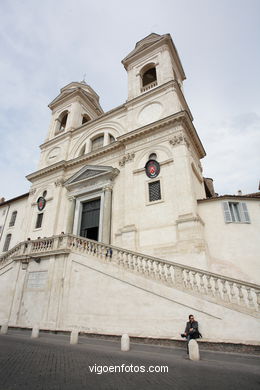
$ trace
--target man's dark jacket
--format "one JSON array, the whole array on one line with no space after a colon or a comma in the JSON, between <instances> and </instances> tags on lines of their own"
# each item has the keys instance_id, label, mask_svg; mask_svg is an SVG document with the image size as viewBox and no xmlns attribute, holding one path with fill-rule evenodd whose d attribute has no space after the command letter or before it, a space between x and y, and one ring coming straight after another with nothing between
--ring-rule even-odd
<instances>
[{"instance_id":1,"label":"man's dark jacket","mask_svg":"<svg viewBox=\"0 0 260 390\"><path fill-rule=\"evenodd\" d=\"M186 324L185 332L187 335L190 334L198 334L198 338L199 337L198 324L197 320L192 322L188 321ZM189 331L192 327L193 329L194 330L190 333Z\"/></svg>"}]
</instances>

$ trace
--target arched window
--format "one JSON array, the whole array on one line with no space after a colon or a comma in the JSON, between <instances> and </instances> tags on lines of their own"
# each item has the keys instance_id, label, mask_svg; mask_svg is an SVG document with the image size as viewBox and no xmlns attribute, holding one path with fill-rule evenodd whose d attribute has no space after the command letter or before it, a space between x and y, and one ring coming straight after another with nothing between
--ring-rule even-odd
<instances>
[{"instance_id":1,"label":"arched window","mask_svg":"<svg viewBox=\"0 0 260 390\"><path fill-rule=\"evenodd\" d=\"M155 66L152 66L145 70L142 76L142 86L144 87L152 83L156 83L157 81L156 69Z\"/></svg>"},{"instance_id":2,"label":"arched window","mask_svg":"<svg viewBox=\"0 0 260 390\"><path fill-rule=\"evenodd\" d=\"M55 133L55 135L59 134L59 133L64 131L65 130L68 116L68 111L66 111L62 113L57 120L58 121Z\"/></svg>"},{"instance_id":3,"label":"arched window","mask_svg":"<svg viewBox=\"0 0 260 390\"><path fill-rule=\"evenodd\" d=\"M115 139L113 135L109 134L109 143L111 143L115 142Z\"/></svg>"},{"instance_id":4,"label":"arched window","mask_svg":"<svg viewBox=\"0 0 260 390\"><path fill-rule=\"evenodd\" d=\"M11 217L9 224L9 227L11 227L15 225L15 223L17 215L17 211L13 211Z\"/></svg>"},{"instance_id":5,"label":"arched window","mask_svg":"<svg viewBox=\"0 0 260 390\"><path fill-rule=\"evenodd\" d=\"M79 154L79 156L81 156L85 154L86 150L86 144L84 144L81 148Z\"/></svg>"},{"instance_id":6,"label":"arched window","mask_svg":"<svg viewBox=\"0 0 260 390\"><path fill-rule=\"evenodd\" d=\"M8 251L11 239L12 234L11 236L11 234L7 234L4 245L3 249L3 253L4 252Z\"/></svg>"},{"instance_id":7,"label":"arched window","mask_svg":"<svg viewBox=\"0 0 260 390\"><path fill-rule=\"evenodd\" d=\"M156 153L151 153L149 156L149 160L157 160L157 156Z\"/></svg>"},{"instance_id":8,"label":"arched window","mask_svg":"<svg viewBox=\"0 0 260 390\"><path fill-rule=\"evenodd\" d=\"M66 126L68 115L67 111L66 113L63 114L60 121L60 126L59 130L60 132L64 131Z\"/></svg>"},{"instance_id":9,"label":"arched window","mask_svg":"<svg viewBox=\"0 0 260 390\"><path fill-rule=\"evenodd\" d=\"M85 113L82 117L82 124L86 123L86 122L90 121L90 117L86 114Z\"/></svg>"},{"instance_id":10,"label":"arched window","mask_svg":"<svg viewBox=\"0 0 260 390\"><path fill-rule=\"evenodd\" d=\"M103 147L104 143L104 135L100 135L102 136L99 136L96 138L92 140L92 146L91 150L93 151L98 149L102 147Z\"/></svg>"}]
</instances>

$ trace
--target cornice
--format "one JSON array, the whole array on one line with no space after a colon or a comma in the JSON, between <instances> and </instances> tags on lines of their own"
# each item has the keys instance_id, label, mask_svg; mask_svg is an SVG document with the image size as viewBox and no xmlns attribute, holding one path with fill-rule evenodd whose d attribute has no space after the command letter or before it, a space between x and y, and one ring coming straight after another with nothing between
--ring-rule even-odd
<instances>
[{"instance_id":1,"label":"cornice","mask_svg":"<svg viewBox=\"0 0 260 390\"><path fill-rule=\"evenodd\" d=\"M188 135L189 135L195 146L195 148L199 153L199 158L202 158L206 156L206 152L203 146L195 128L188 115L187 115L183 118L183 122L182 123Z\"/></svg>"},{"instance_id":2,"label":"cornice","mask_svg":"<svg viewBox=\"0 0 260 390\"><path fill-rule=\"evenodd\" d=\"M120 143L116 141L111 144L108 145L95 151L68 161L63 160L32 173L26 176L26 178L30 181L31 181L45 175L58 170L61 169L66 170L66 169L83 163L93 159L104 154L106 154L112 150L117 149L121 147Z\"/></svg>"},{"instance_id":3,"label":"cornice","mask_svg":"<svg viewBox=\"0 0 260 390\"><path fill-rule=\"evenodd\" d=\"M98 107L95 103L88 95L86 91L85 92L79 87L77 87L77 88L70 92L69 92L63 96L58 97L60 96L59 95L47 106L52 110L60 106L70 99L77 97L82 97L83 101L88 103L94 111L103 114L103 110Z\"/></svg>"},{"instance_id":4,"label":"cornice","mask_svg":"<svg viewBox=\"0 0 260 390\"><path fill-rule=\"evenodd\" d=\"M118 111L118 113L125 110L125 104L123 104L103 114L96 118L91 120L84 124L74 129L66 131L63 133L49 140L47 140L42 144L40 146L41 150L51 145L56 143L56 141L60 142L63 138L66 139L67 137L71 137L84 129L85 130L87 130L100 122L102 122L104 118L106 118Z\"/></svg>"},{"instance_id":5,"label":"cornice","mask_svg":"<svg viewBox=\"0 0 260 390\"><path fill-rule=\"evenodd\" d=\"M40 177L45 175L47 172L48 174L51 172L57 171L66 167L66 162L67 161L63 160L61 161L60 161L47 167L41 169L26 176L27 180L33 182L33 180Z\"/></svg>"},{"instance_id":6,"label":"cornice","mask_svg":"<svg viewBox=\"0 0 260 390\"><path fill-rule=\"evenodd\" d=\"M239 201L251 200L256 201L260 201L260 198L256 196L254 197L246 195L222 195L218 196L215 196L210 198L198 199L197 202L200 203L216 201L230 200L234 200L235 199Z\"/></svg>"},{"instance_id":7,"label":"cornice","mask_svg":"<svg viewBox=\"0 0 260 390\"><path fill-rule=\"evenodd\" d=\"M40 145L41 150L51 145L55 145L56 141L60 142L64 137L64 140L69 137L81 131L82 129L87 130L105 119L107 119L110 115L121 112L130 107L134 103L140 102L145 99L148 95L153 96L160 92L166 90L170 87L173 87L176 91L180 98L183 102L187 112L192 122L193 118L183 93L180 88L178 82L175 80L170 80L170 81L152 89L140 95L113 109L90 121L85 124L74 129L61 134L52 139L47 141Z\"/></svg>"},{"instance_id":8,"label":"cornice","mask_svg":"<svg viewBox=\"0 0 260 390\"><path fill-rule=\"evenodd\" d=\"M180 124L184 126L187 133L191 138L196 146L198 151L201 158L205 156L205 152L199 138L187 112L185 111L181 111L172 115L157 121L136 129L123 135L118 137L116 142L108 145L95 151L68 161L63 160L42 169L26 176L29 181L31 181L51 172L58 171L56 170L62 169L66 170L66 169L83 163L102 155L107 154L113 150L122 148L125 144L130 143L134 140L140 138L149 133L169 125L176 123Z\"/></svg>"},{"instance_id":9,"label":"cornice","mask_svg":"<svg viewBox=\"0 0 260 390\"><path fill-rule=\"evenodd\" d=\"M63 141L67 139L67 138L71 138L73 131L74 130L69 130L51 139L46 141L42 144L39 146L41 150L43 150L47 147L53 145L55 145L57 142L60 143L62 139Z\"/></svg>"}]
</instances>

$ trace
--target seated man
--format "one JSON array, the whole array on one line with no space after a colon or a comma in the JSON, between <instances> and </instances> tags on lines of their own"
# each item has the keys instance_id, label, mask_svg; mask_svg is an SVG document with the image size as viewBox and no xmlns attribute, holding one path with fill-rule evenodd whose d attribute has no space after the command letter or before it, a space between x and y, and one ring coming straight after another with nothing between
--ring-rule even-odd
<instances>
[{"instance_id":1,"label":"seated man","mask_svg":"<svg viewBox=\"0 0 260 390\"><path fill-rule=\"evenodd\" d=\"M180 336L185 337L187 338L188 345L190 339L194 339L202 337L202 336L198 329L198 323L199 322L195 321L193 314L189 315L189 320L186 324L185 332Z\"/></svg>"}]
</instances>

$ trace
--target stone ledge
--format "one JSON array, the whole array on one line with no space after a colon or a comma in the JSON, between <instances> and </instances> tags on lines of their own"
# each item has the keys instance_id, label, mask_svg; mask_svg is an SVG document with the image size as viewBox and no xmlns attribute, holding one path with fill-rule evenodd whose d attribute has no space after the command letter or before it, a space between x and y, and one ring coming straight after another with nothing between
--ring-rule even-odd
<instances>
[{"instance_id":1,"label":"stone ledge","mask_svg":"<svg viewBox=\"0 0 260 390\"><path fill-rule=\"evenodd\" d=\"M260 342L250 341L243 341L237 340L236 342L227 340L215 340L203 338L204 339L197 339L198 344L201 351L215 351L224 352L243 353L247 354L260 355ZM170 338L157 338L141 336L133 336L129 335L131 343L155 345L163 347L169 347L186 348L186 339ZM122 335L110 334L89 333L84 331L79 331L79 335L88 338L94 338L107 340L116 341L120 342ZM42 333L70 335L71 330L59 329L55 330L49 329L40 329L41 334ZM33 329L30 327L9 326L8 329L11 330L16 330L27 331Z\"/></svg>"}]
</instances>

